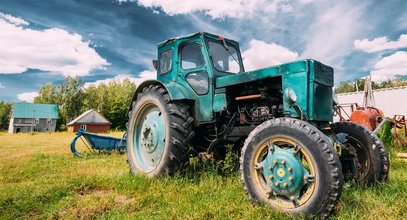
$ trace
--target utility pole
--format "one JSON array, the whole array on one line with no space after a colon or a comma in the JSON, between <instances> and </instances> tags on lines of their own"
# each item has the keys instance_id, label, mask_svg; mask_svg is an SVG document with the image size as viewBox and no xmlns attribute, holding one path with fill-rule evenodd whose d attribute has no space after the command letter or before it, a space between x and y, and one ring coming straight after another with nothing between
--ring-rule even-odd
<instances>
[{"instance_id":1,"label":"utility pole","mask_svg":"<svg viewBox=\"0 0 407 220\"><path fill-rule=\"evenodd\" d=\"M35 119L35 110L33 110L33 116L32 121L31 132L33 132L34 123Z\"/></svg>"}]
</instances>

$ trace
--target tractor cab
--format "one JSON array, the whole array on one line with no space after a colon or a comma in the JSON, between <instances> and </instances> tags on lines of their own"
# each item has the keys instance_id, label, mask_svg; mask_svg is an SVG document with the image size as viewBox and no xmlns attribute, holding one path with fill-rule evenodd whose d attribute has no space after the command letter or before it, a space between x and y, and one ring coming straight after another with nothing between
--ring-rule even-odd
<instances>
[{"instance_id":1,"label":"tractor cab","mask_svg":"<svg viewBox=\"0 0 407 220\"><path fill-rule=\"evenodd\" d=\"M217 107L218 110L226 108L225 103L226 102L224 94L216 96L216 89L214 83L217 78L236 74L244 72L243 64L238 42L219 36L207 33L202 32L194 34L170 39L158 44L158 60L154 63L157 70L157 80L163 83L165 87L170 87L170 96L176 100L178 96L184 99L194 100L196 117L200 119L196 122L209 122L213 121L213 106L216 105L216 99L222 100Z\"/></svg>"},{"instance_id":2,"label":"tractor cab","mask_svg":"<svg viewBox=\"0 0 407 220\"><path fill-rule=\"evenodd\" d=\"M238 42L219 36L204 32L200 32L195 34L170 39L163 42L158 45L158 54L159 52L157 71L162 74L170 71L172 62L174 64L175 70L186 70L204 68L209 70L208 74L215 77L224 76L244 72L243 65Z\"/></svg>"}]
</instances>

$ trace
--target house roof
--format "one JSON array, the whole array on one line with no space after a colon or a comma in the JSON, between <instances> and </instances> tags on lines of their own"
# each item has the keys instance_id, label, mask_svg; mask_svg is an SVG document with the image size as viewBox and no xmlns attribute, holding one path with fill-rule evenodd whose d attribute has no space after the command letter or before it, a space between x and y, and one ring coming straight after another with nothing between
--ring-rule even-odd
<instances>
[{"instance_id":1,"label":"house roof","mask_svg":"<svg viewBox=\"0 0 407 220\"><path fill-rule=\"evenodd\" d=\"M13 118L36 118L43 119L41 118L52 119L57 119L58 117L58 110L57 105L53 104L49 104L27 103L15 103L13 106Z\"/></svg>"},{"instance_id":2,"label":"house roof","mask_svg":"<svg viewBox=\"0 0 407 220\"><path fill-rule=\"evenodd\" d=\"M102 114L93 109L91 109L83 113L79 116L67 124L67 125L80 124L111 124L111 122L105 118Z\"/></svg>"}]
</instances>

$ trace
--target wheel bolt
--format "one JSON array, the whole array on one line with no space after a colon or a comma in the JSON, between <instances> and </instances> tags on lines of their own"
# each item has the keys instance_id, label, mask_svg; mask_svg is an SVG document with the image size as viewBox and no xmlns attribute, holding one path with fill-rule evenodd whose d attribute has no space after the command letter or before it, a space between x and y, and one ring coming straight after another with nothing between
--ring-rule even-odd
<instances>
[{"instance_id":1,"label":"wheel bolt","mask_svg":"<svg viewBox=\"0 0 407 220\"><path fill-rule=\"evenodd\" d=\"M293 177L290 176L288 179L289 181L293 181Z\"/></svg>"},{"instance_id":2,"label":"wheel bolt","mask_svg":"<svg viewBox=\"0 0 407 220\"><path fill-rule=\"evenodd\" d=\"M288 185L289 184L285 183L283 185L286 189Z\"/></svg>"},{"instance_id":3,"label":"wheel bolt","mask_svg":"<svg viewBox=\"0 0 407 220\"><path fill-rule=\"evenodd\" d=\"M279 186L279 183L277 182L276 181L275 186Z\"/></svg>"},{"instance_id":4,"label":"wheel bolt","mask_svg":"<svg viewBox=\"0 0 407 220\"><path fill-rule=\"evenodd\" d=\"M306 176L303 177L304 180L308 180L308 177Z\"/></svg>"},{"instance_id":5,"label":"wheel bolt","mask_svg":"<svg viewBox=\"0 0 407 220\"><path fill-rule=\"evenodd\" d=\"M273 162L274 164L278 164L278 163L275 159Z\"/></svg>"},{"instance_id":6,"label":"wheel bolt","mask_svg":"<svg viewBox=\"0 0 407 220\"><path fill-rule=\"evenodd\" d=\"M270 174L269 179L273 179L273 175L271 175Z\"/></svg>"},{"instance_id":7,"label":"wheel bolt","mask_svg":"<svg viewBox=\"0 0 407 220\"><path fill-rule=\"evenodd\" d=\"M293 168L289 167L286 169L290 172L293 170L291 169Z\"/></svg>"},{"instance_id":8,"label":"wheel bolt","mask_svg":"<svg viewBox=\"0 0 407 220\"><path fill-rule=\"evenodd\" d=\"M284 165L287 163L283 160L282 162L281 160L281 164Z\"/></svg>"}]
</instances>

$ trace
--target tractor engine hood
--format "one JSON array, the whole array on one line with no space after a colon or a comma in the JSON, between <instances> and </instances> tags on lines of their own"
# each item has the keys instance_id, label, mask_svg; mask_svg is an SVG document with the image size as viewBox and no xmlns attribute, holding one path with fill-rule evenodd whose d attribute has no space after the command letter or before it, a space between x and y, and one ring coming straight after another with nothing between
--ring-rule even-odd
<instances>
[{"instance_id":1,"label":"tractor engine hood","mask_svg":"<svg viewBox=\"0 0 407 220\"><path fill-rule=\"evenodd\" d=\"M332 110L333 104L332 92L333 82L333 68L332 68L317 61L308 59L260 69L252 71L216 78L216 88L224 88L231 87L268 78L278 77L282 77L282 92L284 96L288 88L294 91L297 96L297 100L295 105L299 107L308 120L328 121L332 121L333 114ZM284 101L284 110L288 116L298 116L292 104Z\"/></svg>"}]
</instances>

